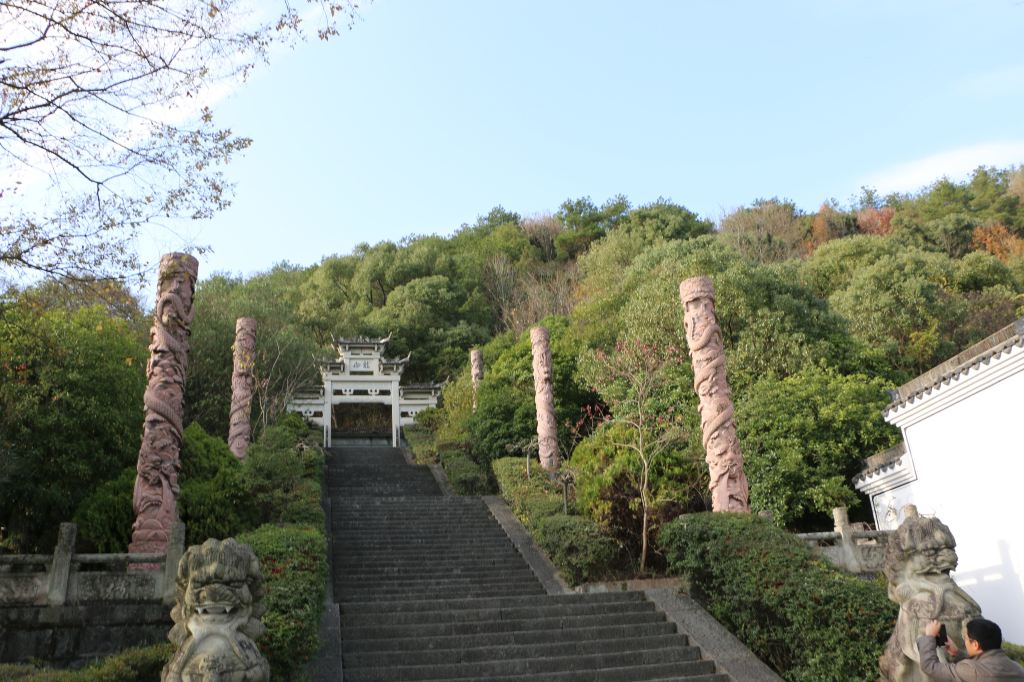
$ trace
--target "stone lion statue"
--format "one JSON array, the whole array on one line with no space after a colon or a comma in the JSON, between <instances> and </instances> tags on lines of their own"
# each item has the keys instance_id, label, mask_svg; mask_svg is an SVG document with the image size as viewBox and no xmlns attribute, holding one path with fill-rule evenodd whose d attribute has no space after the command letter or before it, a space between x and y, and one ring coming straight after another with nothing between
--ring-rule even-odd
<instances>
[{"instance_id":1,"label":"stone lion statue","mask_svg":"<svg viewBox=\"0 0 1024 682\"><path fill-rule=\"evenodd\" d=\"M265 610L262 601L264 594L263 581L258 560L251 548L232 539L221 541L210 539L202 544L190 547L179 562L176 581L176 602L171 613L174 625L167 637L178 649L164 668L161 677L162 682L267 682L270 678L269 665L253 641L266 630L259 620Z\"/></svg>"},{"instance_id":2,"label":"stone lion statue","mask_svg":"<svg viewBox=\"0 0 1024 682\"><path fill-rule=\"evenodd\" d=\"M956 568L958 560L955 550L955 541L948 527L937 519L918 516L917 508L909 504L904 510L905 520L890 537L883 570L888 582L888 597L900 606L895 628L879 661L882 679L891 682L926 682L930 679L920 669L916 640L929 620L936 619L945 624L947 633L960 650L964 650L961 633L964 622L982 614L979 605L953 581L949 574Z\"/></svg>"}]
</instances>

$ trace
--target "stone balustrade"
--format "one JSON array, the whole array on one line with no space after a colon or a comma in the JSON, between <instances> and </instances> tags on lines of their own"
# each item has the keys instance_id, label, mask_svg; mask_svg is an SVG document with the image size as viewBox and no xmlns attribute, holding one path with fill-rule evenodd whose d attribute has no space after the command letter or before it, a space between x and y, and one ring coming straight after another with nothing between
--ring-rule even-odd
<instances>
[{"instance_id":1,"label":"stone balustrade","mask_svg":"<svg viewBox=\"0 0 1024 682\"><path fill-rule=\"evenodd\" d=\"M184 525L179 523L174 529L166 554L146 553L86 554L75 553L77 529L73 523L62 523L53 555L0 555L0 607L23 606L50 606L110 602L152 602L173 603L177 565L184 550Z\"/></svg>"},{"instance_id":2,"label":"stone balustrade","mask_svg":"<svg viewBox=\"0 0 1024 682\"><path fill-rule=\"evenodd\" d=\"M855 529L849 522L846 507L833 509L835 531L796 534L800 539L833 564L853 573L880 573L883 567L886 550L891 531L883 531Z\"/></svg>"}]
</instances>

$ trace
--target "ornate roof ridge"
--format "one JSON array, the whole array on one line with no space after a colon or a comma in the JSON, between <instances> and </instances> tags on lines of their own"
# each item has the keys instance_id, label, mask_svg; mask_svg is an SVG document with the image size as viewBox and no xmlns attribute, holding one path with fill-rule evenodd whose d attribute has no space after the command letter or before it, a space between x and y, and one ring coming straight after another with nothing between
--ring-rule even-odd
<instances>
[{"instance_id":1,"label":"ornate roof ridge","mask_svg":"<svg viewBox=\"0 0 1024 682\"><path fill-rule=\"evenodd\" d=\"M930 393L937 388L990 361L1001 357L1004 353L1017 346L1024 347L1024 316L951 358L925 372L893 391L893 401L883 410L884 414L913 401L917 398Z\"/></svg>"}]
</instances>

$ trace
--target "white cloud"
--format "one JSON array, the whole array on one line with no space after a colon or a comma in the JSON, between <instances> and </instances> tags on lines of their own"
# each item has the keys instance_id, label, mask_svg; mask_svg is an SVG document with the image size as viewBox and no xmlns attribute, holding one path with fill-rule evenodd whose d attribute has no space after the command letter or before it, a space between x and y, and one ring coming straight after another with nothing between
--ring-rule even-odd
<instances>
[{"instance_id":1,"label":"white cloud","mask_svg":"<svg viewBox=\"0 0 1024 682\"><path fill-rule=\"evenodd\" d=\"M866 177L860 184L877 189L881 193L918 191L943 177L955 180L965 179L979 166L1005 167L1024 163L1024 140L983 143L941 152L925 157L879 170Z\"/></svg>"}]
</instances>

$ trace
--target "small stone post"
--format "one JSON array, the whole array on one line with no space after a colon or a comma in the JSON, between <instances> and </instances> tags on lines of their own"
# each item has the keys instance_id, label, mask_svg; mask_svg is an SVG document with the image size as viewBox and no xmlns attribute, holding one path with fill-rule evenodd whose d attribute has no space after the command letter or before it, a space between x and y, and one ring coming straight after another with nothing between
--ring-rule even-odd
<instances>
[{"instance_id":1,"label":"small stone post","mask_svg":"<svg viewBox=\"0 0 1024 682\"><path fill-rule=\"evenodd\" d=\"M844 568L853 573L860 573L864 570L860 552L852 535L853 531L848 518L848 511L846 507L837 507L832 510L834 522L834 531L840 535L840 539Z\"/></svg>"},{"instance_id":2,"label":"small stone post","mask_svg":"<svg viewBox=\"0 0 1024 682\"><path fill-rule=\"evenodd\" d=\"M479 386L483 379L484 372L482 351L478 349L474 349L470 351L471 371L473 394L473 410L475 413L477 406L477 394Z\"/></svg>"},{"instance_id":3,"label":"small stone post","mask_svg":"<svg viewBox=\"0 0 1024 682\"><path fill-rule=\"evenodd\" d=\"M60 606L66 603L71 567L71 563L76 544L77 528L74 523L62 522L59 527L58 539L54 552L49 575L47 595L47 606Z\"/></svg>"},{"instance_id":4,"label":"small stone post","mask_svg":"<svg viewBox=\"0 0 1024 682\"><path fill-rule=\"evenodd\" d=\"M232 395L228 443L230 449L238 460L245 459L250 441L250 413L254 387L253 369L254 365L256 340L256 321L251 318L243 317L237 319L235 342L233 349Z\"/></svg>"},{"instance_id":5,"label":"small stone post","mask_svg":"<svg viewBox=\"0 0 1024 682\"><path fill-rule=\"evenodd\" d=\"M165 557L162 600L165 605L171 605L175 602L177 568L185 550L186 525L179 521L175 523Z\"/></svg>"},{"instance_id":6,"label":"small stone post","mask_svg":"<svg viewBox=\"0 0 1024 682\"><path fill-rule=\"evenodd\" d=\"M553 369L548 330L543 327L533 327L530 332L533 358L533 372L535 388L535 403L536 407L539 456L542 467L549 472L557 471L560 465L557 438L557 426L554 409L553 390Z\"/></svg>"},{"instance_id":7,"label":"small stone post","mask_svg":"<svg viewBox=\"0 0 1024 682\"><path fill-rule=\"evenodd\" d=\"M161 258L154 321L150 334L150 359L147 365L148 384L144 397L145 419L132 504L136 515L129 553L165 553L177 517L176 500L179 493L180 448L182 441L183 398L194 290L198 272L198 262L191 255L170 252Z\"/></svg>"},{"instance_id":8,"label":"small stone post","mask_svg":"<svg viewBox=\"0 0 1024 682\"><path fill-rule=\"evenodd\" d=\"M715 313L713 284L708 277L694 277L680 283L680 296L684 311L684 326L694 373L694 388L698 395L704 446L710 473L710 484L713 511L748 512L748 483L743 470L743 461L736 432L730 391L725 372L725 358L721 332Z\"/></svg>"}]
</instances>

